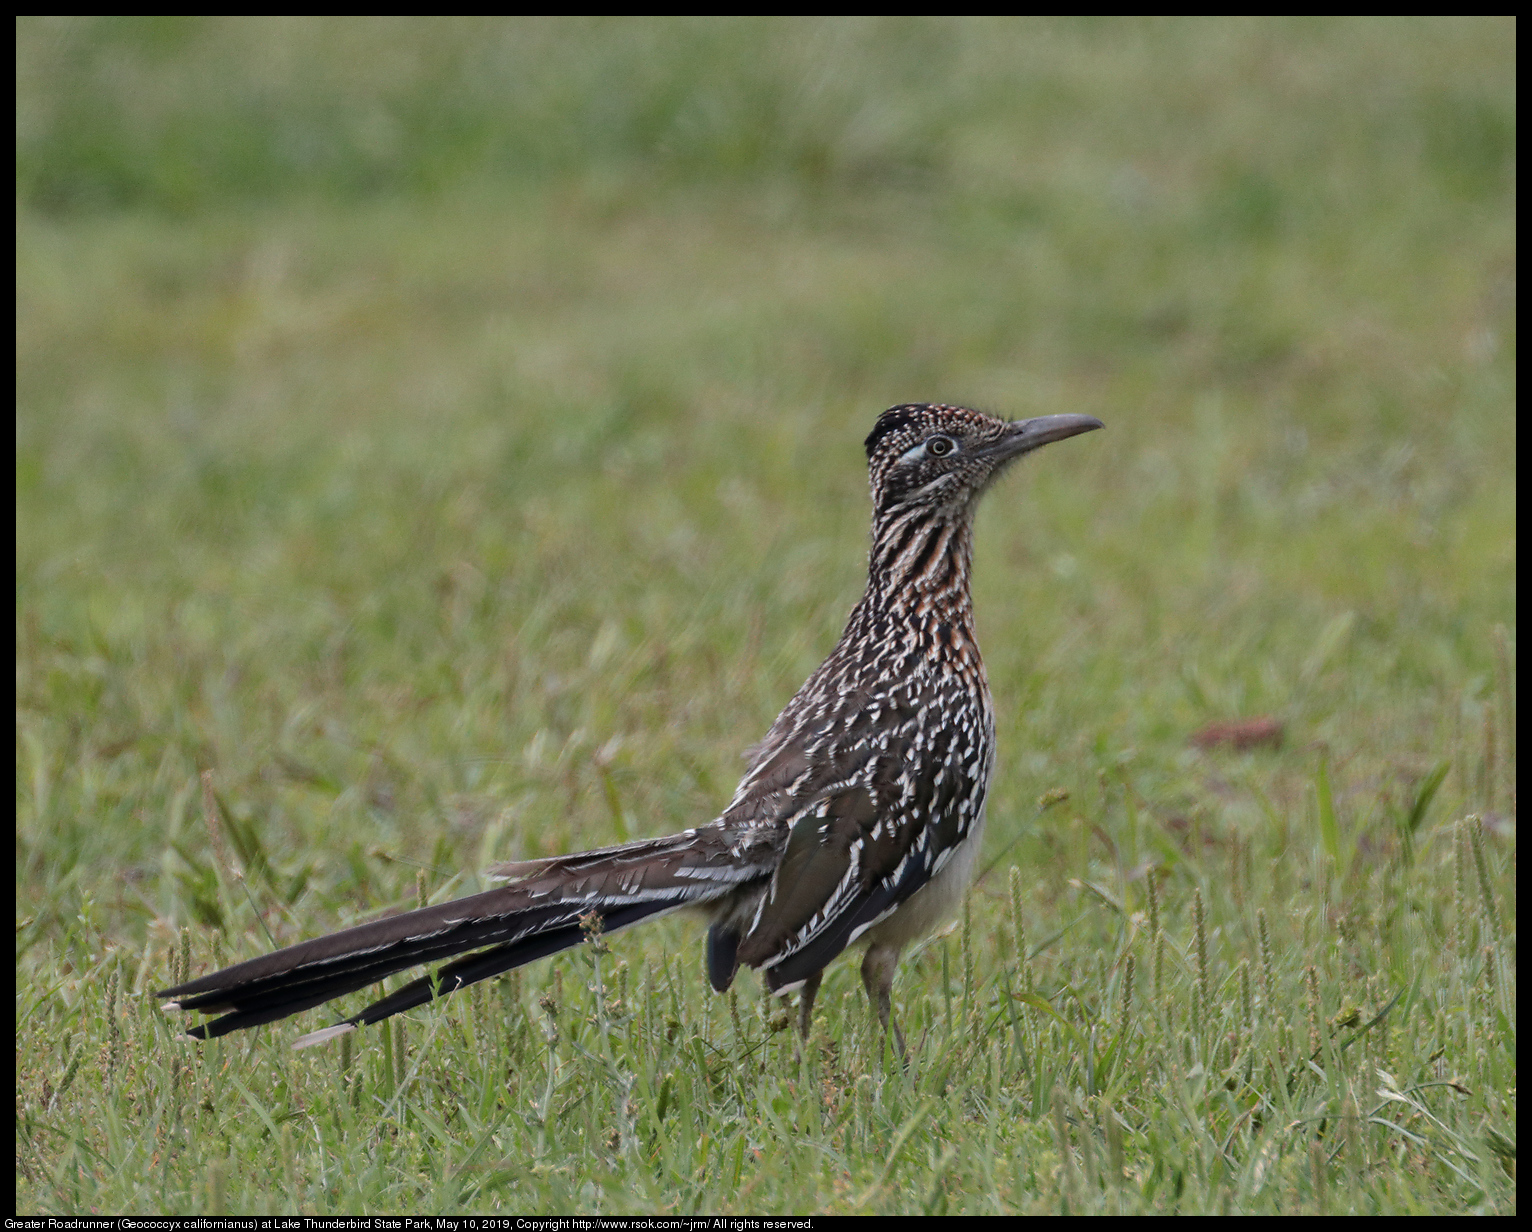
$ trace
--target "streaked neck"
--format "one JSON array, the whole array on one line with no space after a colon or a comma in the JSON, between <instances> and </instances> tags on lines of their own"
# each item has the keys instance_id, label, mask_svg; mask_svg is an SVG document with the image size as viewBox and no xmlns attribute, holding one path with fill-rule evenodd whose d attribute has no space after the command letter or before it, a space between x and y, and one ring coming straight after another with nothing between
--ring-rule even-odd
<instances>
[{"instance_id":1,"label":"streaked neck","mask_svg":"<svg viewBox=\"0 0 1532 1232\"><path fill-rule=\"evenodd\" d=\"M912 616L948 615L966 620L971 607L970 592L972 517L932 517L927 510L910 510L890 515L876 524L869 562L867 602L887 612Z\"/></svg>"}]
</instances>

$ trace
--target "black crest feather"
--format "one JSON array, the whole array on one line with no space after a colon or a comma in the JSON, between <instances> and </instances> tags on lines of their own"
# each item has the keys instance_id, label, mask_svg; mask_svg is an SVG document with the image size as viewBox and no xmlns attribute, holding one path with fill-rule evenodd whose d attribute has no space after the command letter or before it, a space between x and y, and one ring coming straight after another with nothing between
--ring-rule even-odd
<instances>
[{"instance_id":1,"label":"black crest feather","mask_svg":"<svg viewBox=\"0 0 1532 1232\"><path fill-rule=\"evenodd\" d=\"M883 438L908 426L914 421L919 413L929 409L925 404L905 404L890 408L881 414L864 442L867 458L871 459L879 443Z\"/></svg>"}]
</instances>

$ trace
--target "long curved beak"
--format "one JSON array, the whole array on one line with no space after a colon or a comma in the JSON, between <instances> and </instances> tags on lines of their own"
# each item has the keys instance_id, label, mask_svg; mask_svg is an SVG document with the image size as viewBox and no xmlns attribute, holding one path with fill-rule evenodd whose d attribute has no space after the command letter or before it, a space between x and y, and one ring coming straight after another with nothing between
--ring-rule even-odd
<instances>
[{"instance_id":1,"label":"long curved beak","mask_svg":"<svg viewBox=\"0 0 1532 1232\"><path fill-rule=\"evenodd\" d=\"M1008 461L1048 444L1104 427L1103 422L1092 416L1080 414L1060 414L1010 422L1004 434L990 447L997 461Z\"/></svg>"}]
</instances>

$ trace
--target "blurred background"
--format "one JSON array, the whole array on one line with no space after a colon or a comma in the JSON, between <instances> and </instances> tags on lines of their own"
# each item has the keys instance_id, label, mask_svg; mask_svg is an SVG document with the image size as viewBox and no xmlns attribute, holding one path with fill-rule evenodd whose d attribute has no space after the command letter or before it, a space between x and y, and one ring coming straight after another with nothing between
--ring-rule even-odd
<instances>
[{"instance_id":1,"label":"blurred background","mask_svg":"<svg viewBox=\"0 0 1532 1232\"><path fill-rule=\"evenodd\" d=\"M1348 834L1378 833L1441 759L1454 767L1440 800L1508 811L1515 732L1491 707L1514 645L1515 27L1510 19L637 19L46 17L17 20L17 877L28 945L90 912L123 937L251 910L222 896L197 782L206 769L261 897L313 922L410 894L419 863L437 886L487 862L697 824L727 800L747 747L833 643L864 579L867 506L861 440L881 408L910 400L960 401L1012 417L1086 411L1109 429L1041 454L988 498L978 532L975 601L1000 719L990 841L1039 871L1041 903L1102 856L1088 837L1129 825L1110 779L1176 834L1269 836L1277 858L1325 754ZM1261 720L1285 733L1253 750L1188 744L1212 724ZM1060 786L1075 803L1029 830L1035 797Z\"/></svg>"},{"instance_id":2,"label":"blurred background","mask_svg":"<svg viewBox=\"0 0 1532 1232\"><path fill-rule=\"evenodd\" d=\"M1126 1200L1089 1162L1106 1159L1134 1209L1270 1211L1515 1209L1515 33L1511 18L1001 19L24 17L17 19L17 1169L20 1210L390 1209L1056 1211L1073 1203L1068 1121L1077 1124L1091 1212ZM987 496L976 529L976 617L996 704L998 756L981 878L957 933L911 948L895 993L916 1066L886 1069L851 960L828 968L808 1050L748 974L725 999L706 990L694 923L669 919L418 1012L337 1050L287 1051L298 1022L197 1051L172 1043L154 988L380 912L475 891L488 864L678 830L715 817L772 718L834 643L864 584L868 505L862 440L882 408L920 399L968 403L1012 418L1083 411L1108 427L1033 456Z\"/></svg>"}]
</instances>

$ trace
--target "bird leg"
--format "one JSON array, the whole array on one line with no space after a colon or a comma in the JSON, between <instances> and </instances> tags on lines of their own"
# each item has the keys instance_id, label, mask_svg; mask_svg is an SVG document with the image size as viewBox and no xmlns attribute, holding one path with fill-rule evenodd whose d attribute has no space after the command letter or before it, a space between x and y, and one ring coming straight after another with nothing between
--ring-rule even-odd
<instances>
[{"instance_id":1,"label":"bird leg","mask_svg":"<svg viewBox=\"0 0 1532 1232\"><path fill-rule=\"evenodd\" d=\"M813 1005L822 980L822 969L808 976L803 982L800 992L800 1030L803 1040L807 1041L809 1037Z\"/></svg>"},{"instance_id":2,"label":"bird leg","mask_svg":"<svg viewBox=\"0 0 1532 1232\"><path fill-rule=\"evenodd\" d=\"M884 1033L892 1033L900 1060L907 1065L908 1058L903 1035L891 1012L891 994L899 953L899 948L875 944L867 950L861 969L862 978L871 1004L876 1011Z\"/></svg>"}]
</instances>

